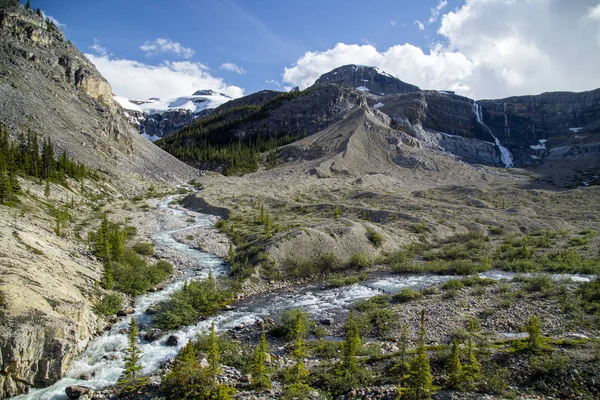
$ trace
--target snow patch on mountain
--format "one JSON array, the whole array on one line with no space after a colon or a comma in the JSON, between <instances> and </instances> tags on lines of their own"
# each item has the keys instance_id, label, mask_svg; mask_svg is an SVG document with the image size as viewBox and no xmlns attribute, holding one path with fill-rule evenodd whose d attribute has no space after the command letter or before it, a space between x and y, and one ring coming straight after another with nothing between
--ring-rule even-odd
<instances>
[{"instance_id":1,"label":"snow patch on mountain","mask_svg":"<svg viewBox=\"0 0 600 400\"><path fill-rule=\"evenodd\" d=\"M159 114L173 110L186 110L193 113L197 113L207 109L211 109L216 108L232 99L230 96L210 90L200 90L189 96L184 96L170 99L152 98L145 100L139 100L129 99L119 96L114 96L114 99L124 108L128 110L132 110L149 114Z\"/></svg>"}]
</instances>

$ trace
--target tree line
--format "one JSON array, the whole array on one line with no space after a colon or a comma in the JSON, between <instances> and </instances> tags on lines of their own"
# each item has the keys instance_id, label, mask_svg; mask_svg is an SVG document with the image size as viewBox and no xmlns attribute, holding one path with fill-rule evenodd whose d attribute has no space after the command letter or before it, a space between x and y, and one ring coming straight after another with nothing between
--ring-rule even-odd
<instances>
[{"instance_id":1,"label":"tree line","mask_svg":"<svg viewBox=\"0 0 600 400\"><path fill-rule=\"evenodd\" d=\"M7 127L0 124L0 203L4 204L5 200L20 192L21 188L18 181L17 176L25 176L40 180L62 182L68 177L79 180L90 175L98 177L96 171L92 174L84 163L73 161L64 150L58 154L53 143L49 138L39 139L38 134L30 129L26 134L20 133L16 140L10 140Z\"/></svg>"}]
</instances>

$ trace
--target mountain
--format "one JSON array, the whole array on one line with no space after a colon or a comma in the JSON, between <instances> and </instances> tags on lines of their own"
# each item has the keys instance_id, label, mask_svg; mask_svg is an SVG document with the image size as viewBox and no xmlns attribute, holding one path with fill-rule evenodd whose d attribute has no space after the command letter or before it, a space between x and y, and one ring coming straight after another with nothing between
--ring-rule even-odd
<instances>
[{"instance_id":1,"label":"mountain","mask_svg":"<svg viewBox=\"0 0 600 400\"><path fill-rule=\"evenodd\" d=\"M193 122L196 118L209 115L211 110L231 100L230 96L210 90L198 90L191 95L165 100L158 98L152 98L145 100L134 100L114 95L114 100L120 104L125 110L125 115L135 127L139 129L142 136L153 142L176 131Z\"/></svg>"},{"instance_id":2,"label":"mountain","mask_svg":"<svg viewBox=\"0 0 600 400\"><path fill-rule=\"evenodd\" d=\"M224 172L234 163L231 148L228 155L193 150L201 148L232 146L239 142L250 144L260 140L260 151L273 150L275 146L311 135L344 119L349 112L364 103L390 117L390 126L411 136L418 146L444 152L465 162L500 167L525 167L533 169L541 177L563 186L580 185L584 182L597 182L595 171L600 170L599 90L581 93L557 92L495 100L476 101L449 91L423 90L403 82L378 68L346 64L323 75L309 89L287 93L265 91L234 100L216 109L209 117L199 118L176 134L160 142L160 146L190 164ZM246 172L257 168L257 154L245 155ZM272 139L279 142L268 145L263 144Z\"/></svg>"},{"instance_id":3,"label":"mountain","mask_svg":"<svg viewBox=\"0 0 600 400\"><path fill-rule=\"evenodd\" d=\"M383 95L394 93L407 93L421 91L417 86L406 83L378 68L359 65L346 65L337 68L323 75L315 82L314 86L319 86L331 84L337 84L343 86L355 88L361 91L366 91Z\"/></svg>"},{"instance_id":4,"label":"mountain","mask_svg":"<svg viewBox=\"0 0 600 400\"><path fill-rule=\"evenodd\" d=\"M2 39L0 43L0 121L14 134L32 129L44 137L51 137L58 151L66 150L70 156L106 173L114 183L125 190L132 190L139 186L140 179L130 180L135 177L162 182L182 182L195 175L194 170L154 146L138 134L125 117L122 107L113 100L111 87L87 58L67 40L59 29L32 10L25 10L16 0L3 0L0 4L0 31Z\"/></svg>"}]
</instances>

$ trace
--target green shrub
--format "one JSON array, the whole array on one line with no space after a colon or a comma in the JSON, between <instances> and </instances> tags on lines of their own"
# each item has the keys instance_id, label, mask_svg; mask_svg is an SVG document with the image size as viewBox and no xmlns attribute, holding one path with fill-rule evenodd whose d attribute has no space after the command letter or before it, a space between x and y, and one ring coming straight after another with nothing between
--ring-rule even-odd
<instances>
[{"instance_id":1,"label":"green shrub","mask_svg":"<svg viewBox=\"0 0 600 400\"><path fill-rule=\"evenodd\" d=\"M212 276L205 280L194 280L185 283L183 288L172 293L169 299L158 304L157 308L157 312L154 316L155 325L162 329L175 329L187 325L193 324L196 320L202 316L208 316L214 314L216 310L230 300L231 294L228 288L218 284Z\"/></svg>"},{"instance_id":2,"label":"green shrub","mask_svg":"<svg viewBox=\"0 0 600 400\"><path fill-rule=\"evenodd\" d=\"M546 354L532 357L529 359L533 380L551 378L555 379L567 377L571 366L571 360L569 357L556 353Z\"/></svg>"},{"instance_id":3,"label":"green shrub","mask_svg":"<svg viewBox=\"0 0 600 400\"><path fill-rule=\"evenodd\" d=\"M440 287L444 290L456 290L460 289L464 287L464 285L462 281L457 279L453 279L449 280Z\"/></svg>"},{"instance_id":4,"label":"green shrub","mask_svg":"<svg viewBox=\"0 0 600 400\"><path fill-rule=\"evenodd\" d=\"M348 268L359 269L365 269L371 267L373 262L367 254L358 252L352 255L352 257L347 261L346 265Z\"/></svg>"},{"instance_id":5,"label":"green shrub","mask_svg":"<svg viewBox=\"0 0 600 400\"><path fill-rule=\"evenodd\" d=\"M132 248L137 254L145 256L152 256L154 253L154 248L152 244L147 242L138 242L132 246Z\"/></svg>"},{"instance_id":6,"label":"green shrub","mask_svg":"<svg viewBox=\"0 0 600 400\"><path fill-rule=\"evenodd\" d=\"M334 275L330 278L328 282L331 287L342 287L347 286L358 283L367 279L369 275L364 272L357 275L347 275L340 273Z\"/></svg>"},{"instance_id":7,"label":"green shrub","mask_svg":"<svg viewBox=\"0 0 600 400\"><path fill-rule=\"evenodd\" d=\"M382 246L385 241L384 237L379 233L371 229L367 229L367 237L370 242L376 247L378 248Z\"/></svg>"},{"instance_id":8,"label":"green shrub","mask_svg":"<svg viewBox=\"0 0 600 400\"><path fill-rule=\"evenodd\" d=\"M98 303L94 306L94 310L99 314L104 316L108 316L116 314L121 308L123 303L123 299L121 295L114 293L112 293L107 295Z\"/></svg>"},{"instance_id":9,"label":"green shrub","mask_svg":"<svg viewBox=\"0 0 600 400\"><path fill-rule=\"evenodd\" d=\"M553 293L556 286L550 275L546 274L540 274L529 277L519 275L515 276L514 280L521 283L526 291L531 292L540 292L544 294L549 294Z\"/></svg>"},{"instance_id":10,"label":"green shrub","mask_svg":"<svg viewBox=\"0 0 600 400\"><path fill-rule=\"evenodd\" d=\"M392 297L395 302L402 303L409 302L417 299L422 295L420 292L416 291L411 288L403 288L400 292L396 294Z\"/></svg>"},{"instance_id":11,"label":"green shrub","mask_svg":"<svg viewBox=\"0 0 600 400\"><path fill-rule=\"evenodd\" d=\"M313 276L335 272L343 268L334 253L324 253L312 259L300 259L302 260L290 259L284 263L284 268L289 276L296 278L308 277Z\"/></svg>"},{"instance_id":12,"label":"green shrub","mask_svg":"<svg viewBox=\"0 0 600 400\"><path fill-rule=\"evenodd\" d=\"M172 273L173 269L170 263L162 260L156 264L150 265L136 253L130 249L125 249L122 256L121 261L108 263L110 269L115 283L115 288L122 292L135 296L139 295L145 292L150 288L160 283Z\"/></svg>"}]
</instances>

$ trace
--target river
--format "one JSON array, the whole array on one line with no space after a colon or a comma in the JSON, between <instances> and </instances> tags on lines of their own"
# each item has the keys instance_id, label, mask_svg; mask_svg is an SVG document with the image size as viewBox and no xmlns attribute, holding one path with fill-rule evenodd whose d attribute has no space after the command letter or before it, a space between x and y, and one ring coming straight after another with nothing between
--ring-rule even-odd
<instances>
[{"instance_id":1,"label":"river","mask_svg":"<svg viewBox=\"0 0 600 400\"><path fill-rule=\"evenodd\" d=\"M178 242L173 238L174 234L197 227L211 225L215 218L202 214L171 207L170 203L177 196L168 196L158 204L159 211L169 214L187 226L179 229L160 228L153 236L155 248L178 252L192 259L196 265L189 269L179 278L166 285L162 291L142 295L135 300L135 314L122 318L108 331L91 341L84 352L74 361L65 378L47 388L35 390L14 399L59 400L67 399L65 388L71 385L80 385L97 389L114 385L123 371L123 351L127 346L127 336L119 331L127 328L131 317L135 318L139 325L151 326L151 316L144 313L146 309L168 298L170 294L180 288L186 279L205 279L211 271L216 276L228 274L228 265L221 259ZM333 318L343 313L355 302L385 293L396 293L407 287L418 289L458 278L454 276L416 274L378 277L368 281L340 288L325 288L321 285L308 285L294 291L282 290L248 299L233 310L226 311L214 317L174 332L154 342L140 341L141 359L144 374L152 373L164 362L176 356L187 341L208 330L213 320L220 331L232 328L242 324L254 323L258 319L276 316L286 309L301 308L316 318ZM514 278L514 274L500 271L490 271L479 275L497 280ZM171 334L178 336L180 345L173 347L165 346L165 340ZM574 281L589 281L591 277L582 275L568 275ZM90 380L80 380L81 375L91 376ZM554 279L561 279L563 275L555 275Z\"/></svg>"}]
</instances>

